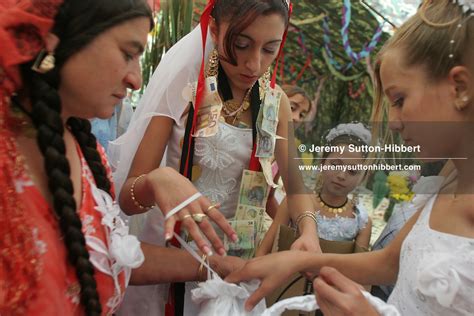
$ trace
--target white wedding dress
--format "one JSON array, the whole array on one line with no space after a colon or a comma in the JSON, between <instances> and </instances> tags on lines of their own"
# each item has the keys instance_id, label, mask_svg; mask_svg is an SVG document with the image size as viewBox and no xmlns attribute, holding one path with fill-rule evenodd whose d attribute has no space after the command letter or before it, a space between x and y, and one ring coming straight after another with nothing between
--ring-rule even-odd
<instances>
[{"instance_id":1,"label":"white wedding dress","mask_svg":"<svg viewBox=\"0 0 474 316\"><path fill-rule=\"evenodd\" d=\"M403 243L401 248L398 279L391 295L388 300L389 304L395 305L402 315L474 315L474 239L449 234L433 230L429 225L431 210L438 194L434 194L429 200L422 211L419 218Z\"/></svg>"}]
</instances>

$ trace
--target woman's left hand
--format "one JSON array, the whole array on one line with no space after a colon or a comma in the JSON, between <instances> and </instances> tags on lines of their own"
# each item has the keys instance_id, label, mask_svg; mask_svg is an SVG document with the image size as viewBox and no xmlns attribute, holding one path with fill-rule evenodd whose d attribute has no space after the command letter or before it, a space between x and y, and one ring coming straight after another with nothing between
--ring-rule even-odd
<instances>
[{"instance_id":1,"label":"woman's left hand","mask_svg":"<svg viewBox=\"0 0 474 316\"><path fill-rule=\"evenodd\" d=\"M319 306L324 315L333 316L359 315L372 316L379 315L372 305L367 300L362 293L362 287L358 284L346 277L334 268L324 267L319 270L319 276L315 279L313 283L316 299Z\"/></svg>"}]
</instances>

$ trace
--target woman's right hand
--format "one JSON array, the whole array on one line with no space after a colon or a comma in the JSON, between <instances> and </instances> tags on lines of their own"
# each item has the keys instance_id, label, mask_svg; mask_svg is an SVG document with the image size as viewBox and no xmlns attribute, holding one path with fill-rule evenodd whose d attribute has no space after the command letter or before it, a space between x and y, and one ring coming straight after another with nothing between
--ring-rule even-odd
<instances>
[{"instance_id":1,"label":"woman's right hand","mask_svg":"<svg viewBox=\"0 0 474 316\"><path fill-rule=\"evenodd\" d=\"M290 279L292 275L304 269L307 262L308 256L312 254L308 252L290 250L274 253L264 256L255 258L249 261L240 269L231 273L228 277L224 280L231 283L239 283L243 281L248 281L256 279L260 280L261 282L258 288L247 300L244 307L249 311L253 309L255 305L274 290Z\"/></svg>"},{"instance_id":2,"label":"woman's right hand","mask_svg":"<svg viewBox=\"0 0 474 316\"><path fill-rule=\"evenodd\" d=\"M324 267L319 270L319 276L314 280L313 285L315 292L316 299L321 310L326 315L342 316L345 315L356 315L377 316L379 315L375 309L368 301L361 292L363 289L360 285L346 277L334 268Z\"/></svg>"},{"instance_id":3,"label":"woman's right hand","mask_svg":"<svg viewBox=\"0 0 474 316\"><path fill-rule=\"evenodd\" d=\"M201 251L209 255L211 254L211 249L206 239L210 241L214 249L221 255L225 254L224 245L211 224L210 220L216 223L231 240L236 241L237 235L227 220L219 210L219 205L212 206L211 202L204 195L190 203L165 221L165 236L166 240L172 239L174 227L177 221L181 221L183 226L189 233ZM172 168L168 167L163 167L154 170L146 175L147 185L152 189L156 203L162 211L165 217L172 209L190 197L198 192L192 183L185 177ZM192 217L193 214L203 214L208 215L200 223L196 222Z\"/></svg>"}]
</instances>

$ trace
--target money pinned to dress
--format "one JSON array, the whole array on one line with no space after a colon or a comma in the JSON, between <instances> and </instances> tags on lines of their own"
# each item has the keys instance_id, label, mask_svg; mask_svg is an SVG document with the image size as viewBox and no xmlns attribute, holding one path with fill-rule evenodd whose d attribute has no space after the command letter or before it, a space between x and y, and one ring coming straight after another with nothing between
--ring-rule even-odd
<instances>
[{"instance_id":1,"label":"money pinned to dress","mask_svg":"<svg viewBox=\"0 0 474 316\"><path fill-rule=\"evenodd\" d=\"M269 158L259 158L259 160L265 180L269 187L276 188L280 186L274 182L274 177L272 169L272 164L275 158L271 157Z\"/></svg>"},{"instance_id":2,"label":"money pinned to dress","mask_svg":"<svg viewBox=\"0 0 474 316\"><path fill-rule=\"evenodd\" d=\"M265 208L266 203L270 189L267 184L265 177L261 172L249 170L243 170L242 178L239 193L239 205L245 205L254 206L262 208Z\"/></svg>"},{"instance_id":3,"label":"money pinned to dress","mask_svg":"<svg viewBox=\"0 0 474 316\"><path fill-rule=\"evenodd\" d=\"M217 87L217 79L214 75L206 78L205 83L205 91L202 102L199 109L196 126L195 132L193 136L198 137L210 137L216 135L218 131L219 120L221 115L221 111L223 106L222 100L219 95ZM196 94L196 90L194 87L193 92L193 100L195 100Z\"/></svg>"},{"instance_id":4,"label":"money pinned to dress","mask_svg":"<svg viewBox=\"0 0 474 316\"><path fill-rule=\"evenodd\" d=\"M257 119L257 140L256 157L267 158L272 157L274 154L277 136L276 134L279 120L278 119L279 110L282 92L274 89L268 89L264 98L263 105L260 109Z\"/></svg>"}]
</instances>

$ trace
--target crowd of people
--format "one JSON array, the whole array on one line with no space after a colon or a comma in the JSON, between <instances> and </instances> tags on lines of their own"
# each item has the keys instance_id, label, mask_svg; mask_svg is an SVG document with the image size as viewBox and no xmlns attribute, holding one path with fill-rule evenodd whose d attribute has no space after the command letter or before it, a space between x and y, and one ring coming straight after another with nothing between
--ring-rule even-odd
<instances>
[{"instance_id":1,"label":"crowd of people","mask_svg":"<svg viewBox=\"0 0 474 316\"><path fill-rule=\"evenodd\" d=\"M389 307L403 315L471 315L474 310L474 181L473 147L474 95L474 6L469 2L458 0L424 0L415 14L395 32L378 53L375 63L373 121L382 121L388 112L388 126L409 145L420 145L419 158L439 157L451 158L439 176L428 179L410 204L410 217L385 247L370 252L371 218L353 192L368 174L350 169L320 171L315 188L306 188L297 165L293 126L314 115L317 106L304 90L296 86L277 86L273 65L280 60L293 7L289 0L209 0L198 26L166 52L151 78L124 133L104 150L92 132L91 119L110 119L129 92L142 86L140 59L154 24L153 14L145 0L10 0L0 3L0 236L0 315L198 315L201 307L191 296L198 282L206 281L211 270L231 284L259 279L260 283L244 303L248 311L299 272L313 284L316 302L324 315L380 315ZM328 131L325 140L327 146L371 145L377 132L359 123L341 123ZM346 151L322 154L321 163L326 166L366 164L369 158L365 153ZM289 226L298 232L290 250L270 253L280 226ZM362 286L395 284L388 301L375 307ZM321 253L324 241L353 243L349 254ZM129 233L128 219L146 213L146 220L135 235ZM273 200L279 177L286 195L282 202ZM267 232L264 220L267 208L274 220ZM192 251L178 248L181 235Z\"/></svg>"}]
</instances>

